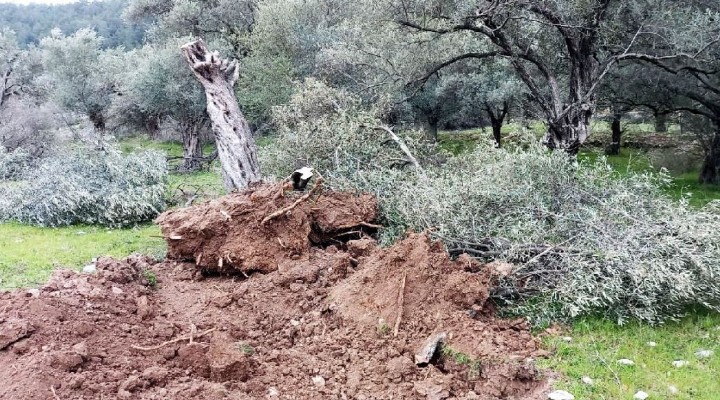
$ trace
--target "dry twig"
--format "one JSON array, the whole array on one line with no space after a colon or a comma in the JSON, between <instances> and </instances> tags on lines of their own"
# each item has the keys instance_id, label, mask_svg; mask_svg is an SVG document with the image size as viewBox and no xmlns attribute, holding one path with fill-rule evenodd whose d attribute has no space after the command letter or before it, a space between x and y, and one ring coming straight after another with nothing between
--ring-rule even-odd
<instances>
[{"instance_id":1,"label":"dry twig","mask_svg":"<svg viewBox=\"0 0 720 400\"><path fill-rule=\"evenodd\" d=\"M271 220L280 216L292 210L304 201L308 200L314 194L321 189L323 181L323 177L319 177L316 182L315 186L309 192L298 199L291 205L283 208L274 212L267 216L262 220L261 225L264 225Z\"/></svg>"},{"instance_id":2,"label":"dry twig","mask_svg":"<svg viewBox=\"0 0 720 400\"><path fill-rule=\"evenodd\" d=\"M53 395L53 397L57 400L61 400L59 396L58 396L54 387L54 386L55 385L51 386L51 391Z\"/></svg>"}]
</instances>

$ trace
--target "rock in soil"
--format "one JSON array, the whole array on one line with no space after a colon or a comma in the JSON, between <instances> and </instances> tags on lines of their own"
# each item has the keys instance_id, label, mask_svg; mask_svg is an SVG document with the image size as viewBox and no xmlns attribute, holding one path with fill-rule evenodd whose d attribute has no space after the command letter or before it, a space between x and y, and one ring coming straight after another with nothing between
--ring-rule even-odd
<instances>
[{"instance_id":1,"label":"rock in soil","mask_svg":"<svg viewBox=\"0 0 720 400\"><path fill-rule=\"evenodd\" d=\"M0 399L223 399L414 398L547 399L548 384L532 364L540 349L525 320L500 320L484 312L472 319L466 311L485 307L491 275L466 256L452 262L441 245L418 233L389 248L379 248L366 234L376 215L376 202L371 196L326 192L262 226L263 217L296 201L298 195L279 192L279 186L265 185L191 208L171 211L158 220L169 243L168 259L160 264L139 256L121 260L98 258L94 275L58 270L36 296L27 296L27 290L0 294ZM433 332L448 333L439 356L422 368L413 363L415 352ZM157 285L150 287L143 274L149 269L157 278ZM459 363L451 354L460 354L479 363ZM224 259L222 272L239 272L229 275L218 274L218 257ZM205 275L187 273L194 270L205 271Z\"/></svg>"}]
</instances>

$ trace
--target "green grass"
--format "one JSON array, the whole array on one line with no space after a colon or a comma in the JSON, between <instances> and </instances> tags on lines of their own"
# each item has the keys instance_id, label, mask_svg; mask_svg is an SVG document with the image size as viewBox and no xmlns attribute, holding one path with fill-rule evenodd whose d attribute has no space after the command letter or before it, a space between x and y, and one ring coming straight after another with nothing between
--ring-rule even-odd
<instances>
[{"instance_id":1,"label":"green grass","mask_svg":"<svg viewBox=\"0 0 720 400\"><path fill-rule=\"evenodd\" d=\"M544 341L545 347L554 352L553 357L539 361L541 366L562 374L554 386L572 393L576 399L631 399L636 392L641 390L650 394L650 399L678 399L717 400L720 395L720 316L703 314L687 318L680 322L657 327L634 323L619 327L614 322L600 319L591 319L576 323L571 329L560 336L547 337ZM698 359L694 353L700 350L713 350L714 355L706 359ZM691 364L678 369L672 365L673 360L686 360ZM625 358L634 361L634 366L618 365L617 360ZM680 391L676 396L669 395L668 388L671 384ZM587 385L580 380L586 375L595 381L593 385ZM569 343L561 339L566 335L573 339ZM649 347L647 342L656 342L656 347Z\"/></svg>"},{"instance_id":2,"label":"green grass","mask_svg":"<svg viewBox=\"0 0 720 400\"><path fill-rule=\"evenodd\" d=\"M674 199L679 200L688 196L690 204L694 206L699 207L706 205L710 201L720 199L720 186L714 185L703 185L698 182L699 170L696 169L691 171L672 175L673 179L673 184L665 189L667 195ZM632 149L621 149L620 155L606 157L609 164L617 171L622 174L636 172L655 171L649 160L642 150ZM602 156L600 151L584 151L578 157L582 161L592 162Z\"/></svg>"},{"instance_id":3,"label":"green grass","mask_svg":"<svg viewBox=\"0 0 720 400\"><path fill-rule=\"evenodd\" d=\"M93 226L75 226L59 228L43 228L10 223L0 223L0 290L21 287L37 286L47 280L53 269L63 267L77 269L87 264L94 258L100 256L125 257L135 252L159 256L164 255L165 243L159 236L159 228L149 223L132 229L110 229ZM179 192L179 188L191 195L197 190L211 197L224 193L224 189L217 162L209 170L192 173L171 173L168 179L167 198L183 203L187 200ZM148 149L163 151L169 156L182 156L182 143L172 141L160 142L141 137L127 138L120 142L120 149L125 152L131 152ZM205 146L205 153L212 152L213 146Z\"/></svg>"},{"instance_id":4,"label":"green grass","mask_svg":"<svg viewBox=\"0 0 720 400\"><path fill-rule=\"evenodd\" d=\"M156 141L144 136L136 136L122 139L119 144L121 151L128 153L145 150L155 150L164 152L171 157L178 157L183 155L182 143L178 141ZM203 154L211 154L215 147L213 143L208 143L203 146Z\"/></svg>"},{"instance_id":5,"label":"green grass","mask_svg":"<svg viewBox=\"0 0 720 400\"><path fill-rule=\"evenodd\" d=\"M182 197L181 189L187 193L194 193L198 190L206 195L203 198L221 195L225 193L224 187L220 173L220 169L219 162L216 160L210 165L209 170L187 173L174 172L171 164L171 172L168 177L168 182L166 196L169 203L173 204ZM121 151L128 153L146 150L156 150L166 153L168 157L178 157L183 155L182 143L178 141L155 141L143 136L124 138L119 144ZM214 150L214 144L207 144L203 146L203 154L211 154Z\"/></svg>"},{"instance_id":6,"label":"green grass","mask_svg":"<svg viewBox=\"0 0 720 400\"><path fill-rule=\"evenodd\" d=\"M95 257L101 256L124 257L135 252L157 256L164 254L165 245L163 239L156 237L161 233L155 225L145 225L130 229L118 229L114 230L90 226L76 226L60 228L43 228L3 222L0 226L0 261L0 289L35 286L47 280L53 269L59 267L78 269L87 264Z\"/></svg>"}]
</instances>

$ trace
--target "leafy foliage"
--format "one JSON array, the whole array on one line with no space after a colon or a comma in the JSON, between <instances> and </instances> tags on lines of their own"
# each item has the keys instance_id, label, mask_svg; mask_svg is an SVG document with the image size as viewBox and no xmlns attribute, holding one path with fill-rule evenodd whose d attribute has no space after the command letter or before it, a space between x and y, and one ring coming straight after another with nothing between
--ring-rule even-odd
<instances>
[{"instance_id":1,"label":"leafy foliage","mask_svg":"<svg viewBox=\"0 0 720 400\"><path fill-rule=\"evenodd\" d=\"M105 47L112 47L123 46L127 48L131 48L141 43L144 35L143 30L144 26L139 24L133 25L126 24L122 18L122 10L127 6L127 0L105 0L101 1L80 1L67 4L27 4L23 5L0 3L0 26L8 27L17 33L20 42L23 47L39 43L40 38L48 35L55 27L67 32L73 32L85 28L94 29L101 36L106 38Z\"/></svg>"},{"instance_id":2,"label":"leafy foliage","mask_svg":"<svg viewBox=\"0 0 720 400\"><path fill-rule=\"evenodd\" d=\"M431 168L420 174L385 170L359 171L345 177L340 186L372 191L379 196L388 231L385 239L391 239L408 229L422 230L430 229L453 250L468 251L485 260L505 260L514 263L514 270L500 283L513 300L533 298L529 302L516 301L511 304L540 321L575 318L580 316L601 313L622 323L631 318L656 323L679 317L690 307L699 305L720 311L720 298L718 229L720 217L715 204L701 210L691 209L684 200L679 204L664 196L661 188L670 182L663 174L631 174L620 177L602 158L594 164L574 164L564 154L550 153L537 145L524 149L498 150L489 145L481 145L473 153L453 159L441 168Z\"/></svg>"},{"instance_id":3,"label":"leafy foliage","mask_svg":"<svg viewBox=\"0 0 720 400\"><path fill-rule=\"evenodd\" d=\"M31 162L31 155L26 151L22 149L18 149L13 151L7 151L4 146L0 146L0 182L5 181L14 180L20 177L24 171Z\"/></svg>"},{"instance_id":4,"label":"leafy foliage","mask_svg":"<svg viewBox=\"0 0 720 400\"><path fill-rule=\"evenodd\" d=\"M0 186L0 221L10 220L44 226L59 226L75 224L99 224L107 226L126 226L149 220L163 210L165 182L167 173L165 157L157 151L125 155L114 149L99 152L78 149L67 154L50 157L40 164L38 168L26 172L22 180L9 185Z\"/></svg>"},{"instance_id":5,"label":"leafy foliage","mask_svg":"<svg viewBox=\"0 0 720 400\"><path fill-rule=\"evenodd\" d=\"M601 313L621 323L633 318L656 324L682 316L689 307L699 305L720 311L719 244L720 213L712 203L706 209L692 209L685 198L679 202L666 197L662 189L672 181L662 173L641 173L617 174L603 157L591 163L577 163L561 152L549 152L530 134L519 141L528 145L497 149L489 143L480 143L474 151L439 163L423 152L429 148L409 135L405 138L424 168L393 168L394 159L406 157L382 132L363 128L377 122L375 115L363 110L358 99L314 81L306 81L288 106L276 110L280 133L275 149L263 155L266 168L282 177L288 174L297 158L318 169L337 188L372 192L378 196L386 229L381 233L384 242L392 242L408 230L429 230L447 244L452 254L468 252L484 261L507 261L515 266L499 283L496 297L539 322Z\"/></svg>"},{"instance_id":6,"label":"leafy foliage","mask_svg":"<svg viewBox=\"0 0 720 400\"><path fill-rule=\"evenodd\" d=\"M310 79L299 85L289 104L275 109L274 118L278 133L275 145L266 149L260 156L260 160L266 174L285 177L297 167L309 165L318 170L324 172L345 174L355 170L381 166L389 168L403 166L409 163L406 156L384 130L377 128L383 125L376 110L368 110L362 104L360 98L330 87L319 81ZM402 139L418 156L429 156L434 153L434 145L422 142L420 132L411 131L406 133Z\"/></svg>"}]
</instances>

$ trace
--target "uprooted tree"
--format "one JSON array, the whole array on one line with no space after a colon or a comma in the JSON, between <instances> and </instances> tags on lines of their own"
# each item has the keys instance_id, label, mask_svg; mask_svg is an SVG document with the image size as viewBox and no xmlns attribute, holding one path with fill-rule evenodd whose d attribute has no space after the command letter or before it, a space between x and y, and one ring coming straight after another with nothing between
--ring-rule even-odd
<instances>
[{"instance_id":1,"label":"uprooted tree","mask_svg":"<svg viewBox=\"0 0 720 400\"><path fill-rule=\"evenodd\" d=\"M260 172L257 157L257 149L249 125L239 107L234 91L234 86L239 76L239 69L236 61L221 59L218 53L209 51L203 40L197 40L181 46L183 53L193 72L204 88L207 98L207 111L210 118L220 160L222 168L222 174L226 190L231 191L246 188L249 184L260 180Z\"/></svg>"}]
</instances>

